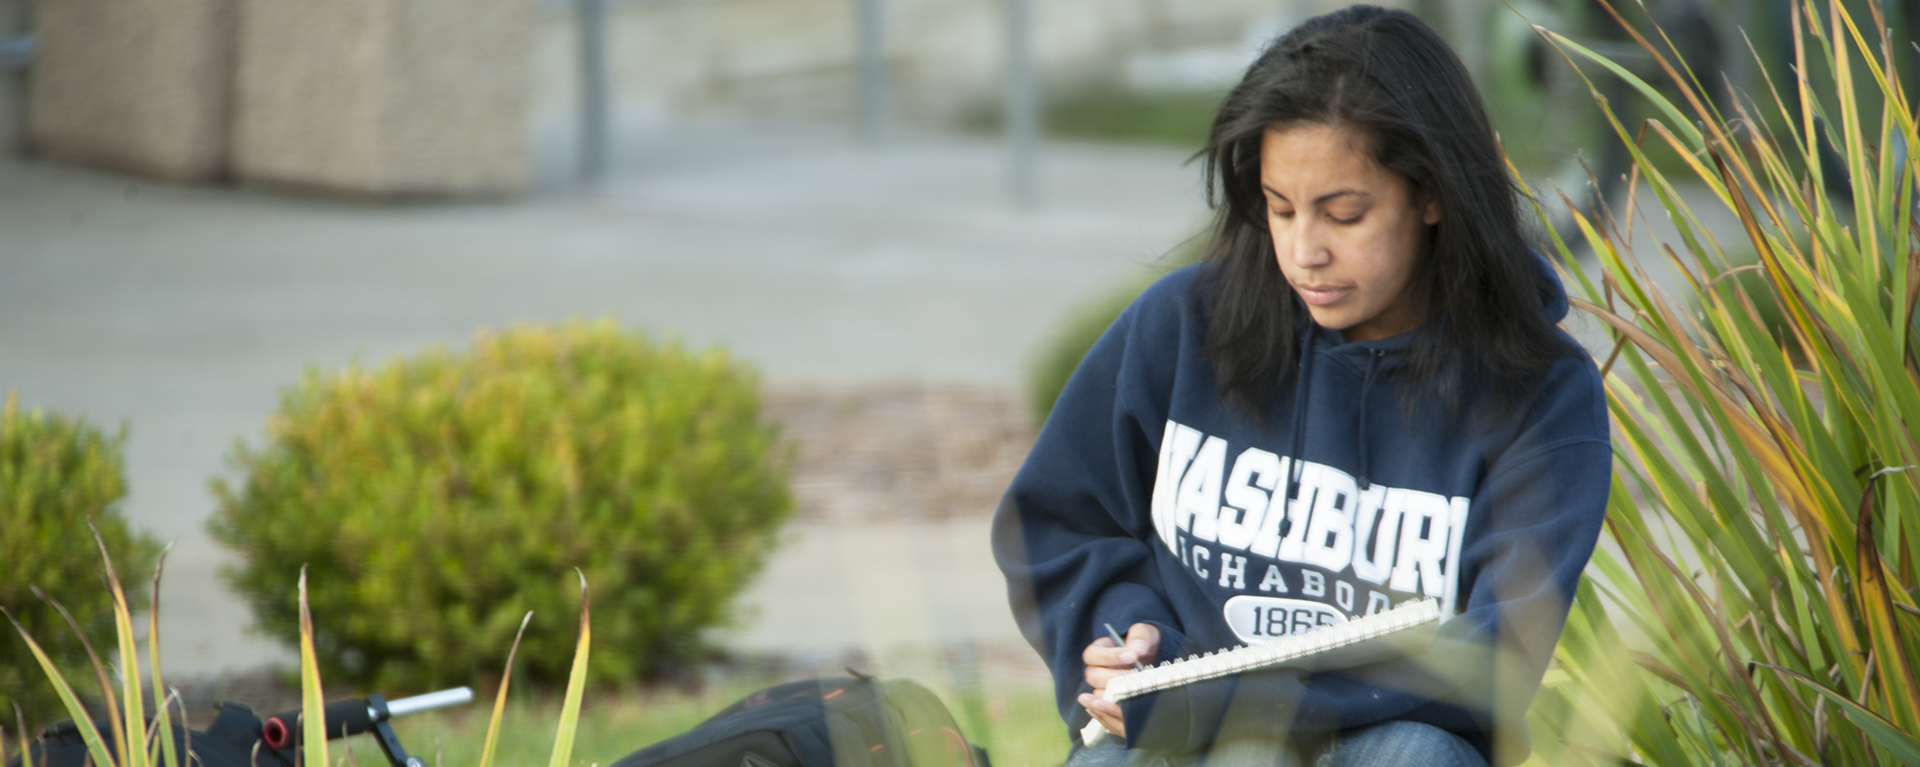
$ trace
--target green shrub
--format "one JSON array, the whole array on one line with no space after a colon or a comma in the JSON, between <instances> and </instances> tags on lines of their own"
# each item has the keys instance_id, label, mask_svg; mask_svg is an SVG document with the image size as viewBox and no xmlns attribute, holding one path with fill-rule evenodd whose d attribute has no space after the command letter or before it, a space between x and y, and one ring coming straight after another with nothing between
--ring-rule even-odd
<instances>
[{"instance_id":1,"label":"green shrub","mask_svg":"<svg viewBox=\"0 0 1920 767\"><path fill-rule=\"evenodd\" d=\"M1028 401L1036 424L1043 424L1067 381L1091 347L1120 314L1149 286L1163 274L1157 270L1149 275L1124 284L1106 293L1070 309L1062 325L1034 354L1028 368ZM1204 235L1189 239L1175 248L1165 259L1168 270L1195 263L1205 254L1210 238Z\"/></svg>"},{"instance_id":2,"label":"green shrub","mask_svg":"<svg viewBox=\"0 0 1920 767\"><path fill-rule=\"evenodd\" d=\"M1064 322L1054 334L1038 351L1029 366L1028 385L1028 399L1036 424L1044 424L1067 381L1091 347L1120 314L1141 294L1151 281L1141 280L1130 283L1070 309Z\"/></svg>"},{"instance_id":3,"label":"green shrub","mask_svg":"<svg viewBox=\"0 0 1920 767\"><path fill-rule=\"evenodd\" d=\"M1225 95L1225 89L1188 91L1178 90L1138 90L1113 82L1094 82L1051 94L1045 106L1045 122L1048 135L1095 140L1168 144L1197 149L1205 143L1216 111Z\"/></svg>"},{"instance_id":4,"label":"green shrub","mask_svg":"<svg viewBox=\"0 0 1920 767\"><path fill-rule=\"evenodd\" d=\"M1169 145L1198 150L1205 142L1215 113L1225 94L1225 88L1196 90L1141 90L1111 79L1082 80L1065 86L1047 88L1042 97L1042 118L1045 134L1051 138L1123 143ZM998 99L979 103L962 117L962 126L970 130L995 134L1004 130L1006 117L1003 103Z\"/></svg>"},{"instance_id":5,"label":"green shrub","mask_svg":"<svg viewBox=\"0 0 1920 767\"><path fill-rule=\"evenodd\" d=\"M352 366L335 373L312 372L284 393L263 447L236 446L231 460L243 479L211 483L220 505L210 525L216 538L243 553L244 564L228 574L268 633L291 641L299 635L293 594L301 565L309 565L316 645L327 676L392 692L461 683L498 672L524 612L536 611L519 658L531 680L551 685L567 678L576 601L564 572L577 566L596 587L594 680L629 680L703 655L702 631L729 620L731 600L761 565L793 503L785 480L790 456L760 412L756 375L718 350L694 353L603 322L480 334L467 352L435 349L373 369Z\"/></svg>"},{"instance_id":6,"label":"green shrub","mask_svg":"<svg viewBox=\"0 0 1920 767\"><path fill-rule=\"evenodd\" d=\"M97 647L111 647L113 634L112 597L102 585L103 569L90 524L99 531L120 572L139 582L152 567L160 547L151 537L130 531L117 506L126 493L121 452L126 429L110 437L79 419L39 410L20 413L16 393L10 392L0 413L0 602L74 680L94 680L81 640L55 610L32 592L34 585L66 607ZM0 624L0 709L11 722L16 703L32 719L58 718L59 703L26 645L12 628ZM137 586L126 593L136 610L143 605L148 591Z\"/></svg>"}]
</instances>

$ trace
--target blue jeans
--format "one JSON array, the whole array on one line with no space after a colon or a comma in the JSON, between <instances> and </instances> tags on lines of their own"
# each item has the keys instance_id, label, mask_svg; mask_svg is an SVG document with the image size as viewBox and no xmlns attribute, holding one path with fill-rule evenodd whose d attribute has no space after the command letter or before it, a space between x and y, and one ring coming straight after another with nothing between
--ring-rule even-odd
<instances>
[{"instance_id":1,"label":"blue jeans","mask_svg":"<svg viewBox=\"0 0 1920 767\"><path fill-rule=\"evenodd\" d=\"M1094 746L1075 748L1064 767L1309 767L1488 767L1482 756L1461 737L1427 724L1403 721L1390 721L1337 734L1329 743L1297 747L1282 738L1251 738L1217 743L1205 754L1186 754L1126 749L1117 739L1107 738Z\"/></svg>"}]
</instances>

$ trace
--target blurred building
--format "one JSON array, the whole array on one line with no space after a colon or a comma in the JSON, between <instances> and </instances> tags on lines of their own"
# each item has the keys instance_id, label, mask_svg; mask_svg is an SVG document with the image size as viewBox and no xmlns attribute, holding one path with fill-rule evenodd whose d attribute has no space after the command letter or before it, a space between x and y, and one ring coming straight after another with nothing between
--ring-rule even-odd
<instances>
[{"instance_id":1,"label":"blurred building","mask_svg":"<svg viewBox=\"0 0 1920 767\"><path fill-rule=\"evenodd\" d=\"M579 119L582 68L576 0L0 0L0 33L30 29L36 41L30 68L0 76L0 148L22 148L52 159L184 181L222 180L376 195L511 193L526 185L534 136L562 134ZM850 123L860 114L862 39L884 65L889 120L912 126L953 127L993 109L1007 77L1009 0L879 0L863 18L860 0L606 0L608 107L618 135L680 121L721 118ZM1062 82L1139 68L1128 59L1152 53L1161 76L1244 66L1254 42L1332 4L1311 0L1029 0L1033 57L1043 82ZM881 20L878 36L861 37L861 18Z\"/></svg>"},{"instance_id":2,"label":"blurred building","mask_svg":"<svg viewBox=\"0 0 1920 767\"><path fill-rule=\"evenodd\" d=\"M666 120L688 115L850 120L858 113L859 0L616 0L611 20L612 78L620 106L629 120ZM1120 71L1128 57L1141 51L1174 51L1241 45L1252 28L1264 35L1319 8L1315 0L1031 0L1033 50L1042 79L1056 82ZM894 118L911 125L949 126L1000 95L1007 56L1007 0L881 0L882 36ZM540 43L539 107L547 114L566 114L575 93L571 19L564 1L546 4Z\"/></svg>"}]
</instances>

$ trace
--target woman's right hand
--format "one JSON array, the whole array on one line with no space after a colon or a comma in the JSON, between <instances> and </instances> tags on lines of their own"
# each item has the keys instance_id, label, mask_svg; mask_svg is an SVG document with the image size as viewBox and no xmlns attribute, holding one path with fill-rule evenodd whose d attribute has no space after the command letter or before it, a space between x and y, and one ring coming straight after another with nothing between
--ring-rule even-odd
<instances>
[{"instance_id":1,"label":"woman's right hand","mask_svg":"<svg viewBox=\"0 0 1920 767\"><path fill-rule=\"evenodd\" d=\"M1083 650L1083 661L1086 665L1085 679L1094 692L1081 694L1077 700L1110 733L1124 738L1124 727L1119 704L1099 697L1111 679L1124 674L1134 673L1136 663L1147 664L1157 657L1161 636L1157 628L1151 624L1137 623L1129 627L1124 645L1116 645L1109 637L1100 637Z\"/></svg>"}]
</instances>

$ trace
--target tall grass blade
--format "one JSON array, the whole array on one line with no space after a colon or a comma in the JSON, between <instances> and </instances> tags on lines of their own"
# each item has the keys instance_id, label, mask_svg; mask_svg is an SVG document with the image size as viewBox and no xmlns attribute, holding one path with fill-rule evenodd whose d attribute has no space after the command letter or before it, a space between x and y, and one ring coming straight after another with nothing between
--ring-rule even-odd
<instances>
[{"instance_id":1,"label":"tall grass blade","mask_svg":"<svg viewBox=\"0 0 1920 767\"><path fill-rule=\"evenodd\" d=\"M1773 670L1817 693L1840 710L1844 716L1905 765L1909 767L1920 767L1920 741L1897 725L1860 704L1799 673L1779 667L1767 666Z\"/></svg>"},{"instance_id":2,"label":"tall grass blade","mask_svg":"<svg viewBox=\"0 0 1920 767\"><path fill-rule=\"evenodd\" d=\"M1672 122L1672 127L1684 133L1689 143L1696 149L1703 145L1702 136L1671 102L1661 95L1657 89L1627 69L1596 52L1558 33L1542 29L1543 33L1556 45L1572 51L1599 65L1627 83L1661 110Z\"/></svg>"},{"instance_id":3,"label":"tall grass blade","mask_svg":"<svg viewBox=\"0 0 1920 767\"><path fill-rule=\"evenodd\" d=\"M18 731L22 740L21 752L23 765L26 763L26 757L31 747L28 741L28 730L23 710L16 700L13 705Z\"/></svg>"},{"instance_id":4,"label":"tall grass blade","mask_svg":"<svg viewBox=\"0 0 1920 767\"><path fill-rule=\"evenodd\" d=\"M1568 62L1598 62L1593 74L1575 68L1652 193L1678 239L1642 254L1605 211L1596 219L1572 213L1602 273L1581 275L1567 242L1553 242L1576 290L1575 306L1603 323L1615 345L1604 363L1610 411L1617 424L1615 497L1609 503L1607 532L1555 658L1567 680L1543 698L1560 716L1542 729L1574 735L1567 761L1588 760L1592 749L1616 748L1614 758L1660 764L1911 764L1920 723L1920 644L1910 632L1920 571L1913 538L1920 530L1920 472L1872 472L1920 463L1920 352L1912 341L1920 278L1914 203L1920 144L1884 14L1872 7L1873 31L1837 0L1810 0L1790 12L1792 82L1766 81L1771 104L1737 99L1727 114L1708 102L1689 62L1671 60L1665 31L1623 30L1658 62L1669 83L1655 84L1560 35L1541 32ZM1635 104L1608 103L1594 77L1621 77L1637 95ZM1657 161L1639 143L1650 136L1679 156L1680 164ZM1677 279L1657 283L1644 264L1668 267ZM1670 84L1686 102L1661 95Z\"/></svg>"},{"instance_id":5,"label":"tall grass blade","mask_svg":"<svg viewBox=\"0 0 1920 767\"><path fill-rule=\"evenodd\" d=\"M30 586L31 591L44 602L53 607L75 634L88 657L104 701L105 715L109 723L109 736L113 740L117 753L124 752L127 744L125 740L126 731L120 724L123 713L111 683L107 668L98 655L79 622L63 604L42 591L36 586Z\"/></svg>"},{"instance_id":6,"label":"tall grass blade","mask_svg":"<svg viewBox=\"0 0 1920 767\"><path fill-rule=\"evenodd\" d=\"M581 700L587 675L591 635L588 584L583 572L575 569L580 581L581 601L579 636L566 690L549 767L568 767L578 727Z\"/></svg>"},{"instance_id":7,"label":"tall grass blade","mask_svg":"<svg viewBox=\"0 0 1920 767\"><path fill-rule=\"evenodd\" d=\"M100 732L68 683L52 660L12 614L1 606L0 613L6 616L48 677L81 736L94 766L109 766L117 764L111 757Z\"/></svg>"},{"instance_id":8,"label":"tall grass blade","mask_svg":"<svg viewBox=\"0 0 1920 767\"><path fill-rule=\"evenodd\" d=\"M189 721L184 702L177 690L172 690L169 697L174 701L178 711L179 721L183 723L182 731L183 739L179 748L179 753L186 755L187 765L182 767L191 767L200 761L194 755L192 730L183 725Z\"/></svg>"},{"instance_id":9,"label":"tall grass blade","mask_svg":"<svg viewBox=\"0 0 1920 767\"><path fill-rule=\"evenodd\" d=\"M144 703L140 682L138 647L133 633L130 607L105 542L98 529L89 524L102 556L108 584L113 600L113 614L120 660L122 683L122 724L125 729L121 767L149 767L145 725Z\"/></svg>"},{"instance_id":10,"label":"tall grass blade","mask_svg":"<svg viewBox=\"0 0 1920 767\"><path fill-rule=\"evenodd\" d=\"M160 611L160 587L166 558L173 545L170 541L162 550L156 563L150 587L148 638L150 688L157 703L155 723L159 753L158 763L163 767L180 767L172 731L172 717L171 708L165 704L168 689L165 685L161 667L159 615ZM182 722L187 722L183 715Z\"/></svg>"},{"instance_id":11,"label":"tall grass blade","mask_svg":"<svg viewBox=\"0 0 1920 767\"><path fill-rule=\"evenodd\" d=\"M491 767L496 751L497 740L511 682L514 660L527 627L533 615L533 611L528 611L520 625L509 651L494 705L491 714L478 767Z\"/></svg>"},{"instance_id":12,"label":"tall grass blade","mask_svg":"<svg viewBox=\"0 0 1920 767\"><path fill-rule=\"evenodd\" d=\"M1900 632L1886 570L1875 543L1874 492L1875 481L1890 474L1907 471L1910 467L1894 467L1880 470L1869 477L1862 495L1856 539L1858 548L1856 584L1859 604L1874 646L1878 648L1879 674L1891 719L1909 731L1920 733L1920 685L1910 661L1908 647Z\"/></svg>"},{"instance_id":13,"label":"tall grass blade","mask_svg":"<svg viewBox=\"0 0 1920 767\"><path fill-rule=\"evenodd\" d=\"M145 741L148 745L146 758L149 764L157 764L160 760L159 750L162 745L156 730L161 727L170 725L170 717L159 715L169 712L172 706L179 703L179 697L177 691L166 696L156 698L156 716L147 726L144 735ZM167 741L171 743L171 733L168 733Z\"/></svg>"},{"instance_id":14,"label":"tall grass blade","mask_svg":"<svg viewBox=\"0 0 1920 767\"><path fill-rule=\"evenodd\" d=\"M309 607L307 583L307 568L303 564L298 582L298 598L300 633L300 665L302 698L301 719L302 756L305 767L330 767L324 717L325 702L313 639L314 630Z\"/></svg>"}]
</instances>

